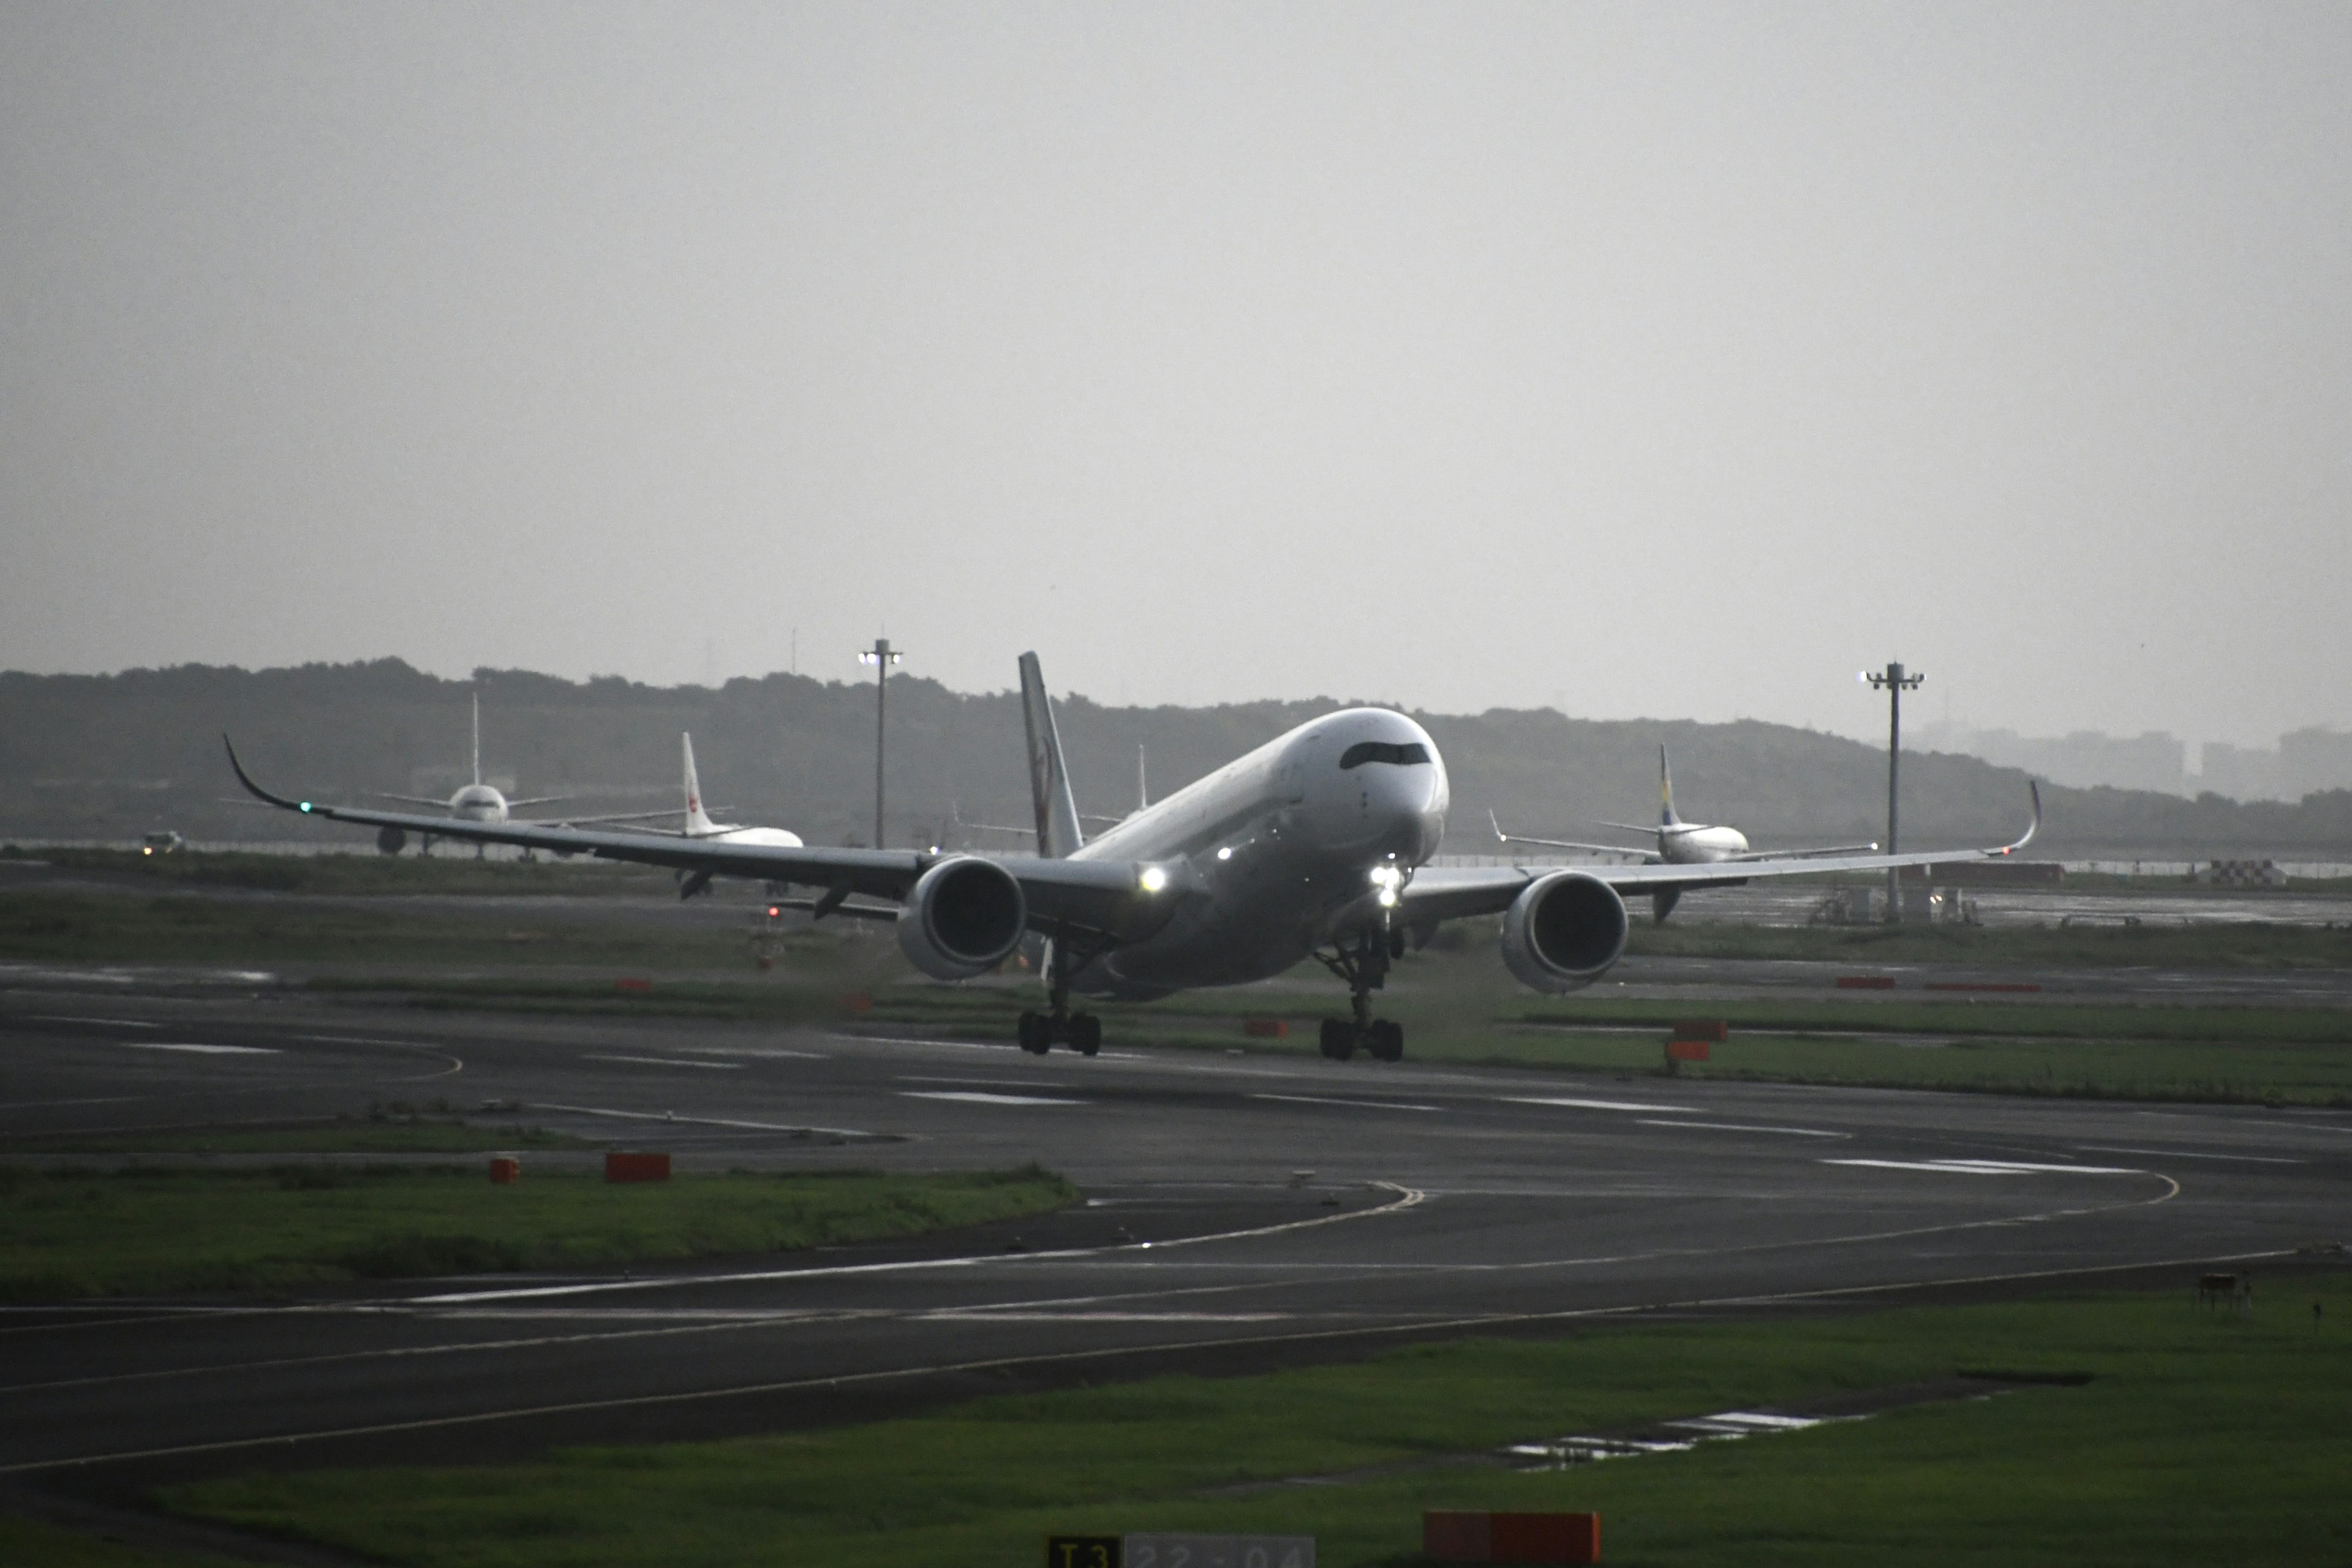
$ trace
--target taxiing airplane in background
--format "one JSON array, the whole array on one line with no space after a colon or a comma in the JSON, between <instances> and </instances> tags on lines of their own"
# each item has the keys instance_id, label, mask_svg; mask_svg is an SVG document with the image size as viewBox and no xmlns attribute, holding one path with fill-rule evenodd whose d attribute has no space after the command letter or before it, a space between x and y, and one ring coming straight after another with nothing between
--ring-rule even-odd
<instances>
[{"instance_id":1,"label":"taxiing airplane in background","mask_svg":"<svg viewBox=\"0 0 2352 1568\"><path fill-rule=\"evenodd\" d=\"M1875 853L1876 842L1805 849L1753 851L1743 833L1731 826L1687 823L1679 817L1674 804L1667 747L1660 745L1662 817L1655 827L1603 821L1601 826L1633 834L1655 834L1654 847L1558 840L1506 834L1492 810L1488 815L1497 841L1502 843L1630 856L1645 864L1698 865L1804 858ZM1663 922L1678 900L1680 889L1662 889L1653 892L1654 920Z\"/></svg>"},{"instance_id":2,"label":"taxiing airplane in background","mask_svg":"<svg viewBox=\"0 0 2352 1568\"><path fill-rule=\"evenodd\" d=\"M478 692L472 697L471 783L460 786L447 800L374 791L375 797L412 805L442 807L451 818L481 823L503 823L511 820L510 813L514 808L556 803L570 797L555 795L509 799L500 790L482 780L479 700Z\"/></svg>"},{"instance_id":3,"label":"taxiing airplane in background","mask_svg":"<svg viewBox=\"0 0 2352 1568\"><path fill-rule=\"evenodd\" d=\"M901 952L926 975L954 982L989 973L1033 942L1039 952L1048 1006L1021 1016L1019 1044L1041 1055L1059 1041L1092 1056L1102 1041L1099 1017L1069 1009L1072 994L1135 1000L1267 978L1313 956L1348 987L1351 1016L1324 1020L1320 1043L1327 1057L1402 1058L1402 1027L1372 1016L1370 994L1383 987L1391 964L1451 919L1502 914L1501 956L1513 975L1538 991L1567 993L1597 982L1622 955L1631 927L1623 896L1828 871L1874 871L2008 855L2029 841L2041 822L2038 786L2026 835L2001 847L1886 856L1769 858L1693 865L1433 867L1451 799L1445 769L1432 737L1406 714L1360 707L1317 717L1141 810L1091 840L1085 838L1036 656L1023 655L1020 668L1038 854L1005 859L973 853L793 846L417 816L284 797L255 784L229 746L229 760L246 789L270 805L333 820L671 867L691 876L731 876L796 884L816 894L800 907L894 922Z\"/></svg>"}]
</instances>

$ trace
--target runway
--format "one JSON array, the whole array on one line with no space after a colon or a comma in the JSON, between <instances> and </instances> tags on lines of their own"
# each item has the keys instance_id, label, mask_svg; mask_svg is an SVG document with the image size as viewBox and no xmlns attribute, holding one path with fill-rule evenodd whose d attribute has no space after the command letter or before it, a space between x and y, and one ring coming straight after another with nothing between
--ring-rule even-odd
<instances>
[{"instance_id":1,"label":"runway","mask_svg":"<svg viewBox=\"0 0 2352 1568\"><path fill-rule=\"evenodd\" d=\"M523 1121L673 1152L683 1172L739 1166L974 1169L1040 1162L1070 1176L1087 1201L1055 1216L920 1240L578 1277L497 1276L317 1293L289 1303L124 1302L0 1311L0 1475L119 1486L251 1467L523 1457L558 1444L715 1436L863 1417L971 1394L1161 1371L1257 1368L1458 1333L1551 1331L1634 1317L1781 1310L2022 1289L2095 1270L2182 1282L2208 1259L2277 1268L2307 1243L2344 1241L2352 1177L2352 1115L1695 1082L1120 1048L1092 1060L936 1038L709 1024L440 1016L326 1005L294 993L159 994L134 987L100 996L60 988L0 992L0 1136L74 1128L93 1131L331 1115L382 1100L515 1104ZM591 1156L530 1155L530 1168Z\"/></svg>"}]
</instances>

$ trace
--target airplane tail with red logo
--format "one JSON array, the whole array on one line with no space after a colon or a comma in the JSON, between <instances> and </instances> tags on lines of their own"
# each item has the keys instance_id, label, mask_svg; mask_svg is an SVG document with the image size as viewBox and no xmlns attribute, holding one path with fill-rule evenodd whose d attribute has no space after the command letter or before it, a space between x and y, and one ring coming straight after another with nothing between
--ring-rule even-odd
<instances>
[{"instance_id":1,"label":"airplane tail with red logo","mask_svg":"<svg viewBox=\"0 0 2352 1568\"><path fill-rule=\"evenodd\" d=\"M712 835L718 831L717 826L706 812L699 788L690 735L682 731L683 773L685 809L685 834L688 837L701 837Z\"/></svg>"}]
</instances>

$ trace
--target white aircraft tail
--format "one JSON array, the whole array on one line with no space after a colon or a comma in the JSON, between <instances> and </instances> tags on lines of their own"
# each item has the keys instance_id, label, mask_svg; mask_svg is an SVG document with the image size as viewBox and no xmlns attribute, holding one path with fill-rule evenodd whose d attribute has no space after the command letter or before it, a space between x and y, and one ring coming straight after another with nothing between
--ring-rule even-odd
<instances>
[{"instance_id":1,"label":"white aircraft tail","mask_svg":"<svg viewBox=\"0 0 2352 1568\"><path fill-rule=\"evenodd\" d=\"M478 690L472 696L472 739L471 756L472 782L476 786L482 784L479 717L479 699Z\"/></svg>"},{"instance_id":2,"label":"white aircraft tail","mask_svg":"<svg viewBox=\"0 0 2352 1568\"><path fill-rule=\"evenodd\" d=\"M717 832L717 826L708 815L703 805L689 733L682 732L683 774L685 812L684 831L689 837L709 836Z\"/></svg>"},{"instance_id":3,"label":"white aircraft tail","mask_svg":"<svg viewBox=\"0 0 2352 1568\"><path fill-rule=\"evenodd\" d=\"M1039 856L1048 858L1066 858L1085 843L1054 716L1036 654L1028 651L1020 657L1019 665Z\"/></svg>"},{"instance_id":4,"label":"white aircraft tail","mask_svg":"<svg viewBox=\"0 0 2352 1568\"><path fill-rule=\"evenodd\" d=\"M1662 807L1661 825L1667 827L1682 826L1673 803L1670 771L1666 746L1660 744Z\"/></svg>"}]
</instances>

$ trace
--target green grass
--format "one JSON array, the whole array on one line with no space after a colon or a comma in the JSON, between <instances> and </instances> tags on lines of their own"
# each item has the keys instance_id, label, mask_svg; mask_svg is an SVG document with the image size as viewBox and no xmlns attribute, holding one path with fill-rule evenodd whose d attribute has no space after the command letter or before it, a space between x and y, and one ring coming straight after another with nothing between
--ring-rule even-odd
<instances>
[{"instance_id":1,"label":"green grass","mask_svg":"<svg viewBox=\"0 0 2352 1568\"><path fill-rule=\"evenodd\" d=\"M184 850L161 855L105 848L50 847L25 857L74 870L145 879L161 887L228 888L303 894L644 896L672 891L670 874L660 868L583 859L535 861L477 859L463 851L429 857L353 854L299 855Z\"/></svg>"},{"instance_id":2,"label":"green grass","mask_svg":"<svg viewBox=\"0 0 2352 1568\"><path fill-rule=\"evenodd\" d=\"M172 1508L404 1563L471 1568L585 1563L684 1568L786 1558L843 1568L941 1562L976 1568L1034 1563L1045 1532L1156 1530L1314 1534L1328 1568L1400 1568L1414 1563L1423 1508L1599 1510L1607 1562L1627 1568L1751 1568L1751 1564L2140 1564L2160 1561L2308 1564L2352 1557L2352 1282L2334 1275L2265 1287L2252 1318L2201 1315L2177 1291L1779 1321L1601 1329L1551 1342L1468 1342L1402 1349L1368 1363L1223 1381L1181 1377L964 1405L924 1417L830 1431L694 1445L568 1450L524 1466L254 1474L168 1491ZM1890 1411L1868 1421L1546 1473L1450 1466L1243 1497L1210 1495L1218 1487L1494 1449L1504 1444L1985 1370L2090 1375L2088 1383Z\"/></svg>"},{"instance_id":3,"label":"green grass","mask_svg":"<svg viewBox=\"0 0 2352 1568\"><path fill-rule=\"evenodd\" d=\"M205 1553L162 1552L133 1546L106 1535L68 1529L25 1517L0 1514L0 1563L33 1568L236 1568L231 1560Z\"/></svg>"},{"instance_id":4,"label":"green grass","mask_svg":"<svg viewBox=\"0 0 2352 1568\"><path fill-rule=\"evenodd\" d=\"M121 1133L91 1134L70 1131L51 1133L22 1132L0 1140L0 1155L76 1153L318 1154L350 1153L411 1154L594 1148L602 1145L536 1126L488 1125L454 1118L422 1114L404 1106L377 1109L368 1116L350 1116L291 1124L188 1126Z\"/></svg>"},{"instance_id":5,"label":"green grass","mask_svg":"<svg viewBox=\"0 0 2352 1568\"><path fill-rule=\"evenodd\" d=\"M897 1175L873 1172L683 1173L668 1183L606 1184L600 1175L533 1171L527 1162L521 1182L493 1186L483 1167L283 1165L269 1169L133 1169L108 1173L0 1168L0 1299L25 1300L174 1292L251 1292L375 1279L519 1269L593 1267L688 1257L782 1250L922 1233L1043 1212L1070 1203L1076 1194L1061 1177L1034 1167L1000 1173Z\"/></svg>"},{"instance_id":6,"label":"green grass","mask_svg":"<svg viewBox=\"0 0 2352 1568\"><path fill-rule=\"evenodd\" d=\"M2213 922L2196 925L1977 927L1961 926L1769 927L1680 921L1660 926L1637 919L1627 943L1629 955L1796 960L1863 964L1934 963L2108 967L2137 965L2195 968L2308 969L2352 967L2352 903L2347 903L2342 925L2321 927L2254 921ZM2127 912L2128 899L2116 901Z\"/></svg>"},{"instance_id":7,"label":"green grass","mask_svg":"<svg viewBox=\"0 0 2352 1568\"><path fill-rule=\"evenodd\" d=\"M743 932L644 921L553 919L530 912L476 916L226 899L192 894L89 894L17 890L0 893L0 958L57 962L269 963L298 963L438 965L598 965L632 974L669 968L750 967L749 908Z\"/></svg>"}]
</instances>

